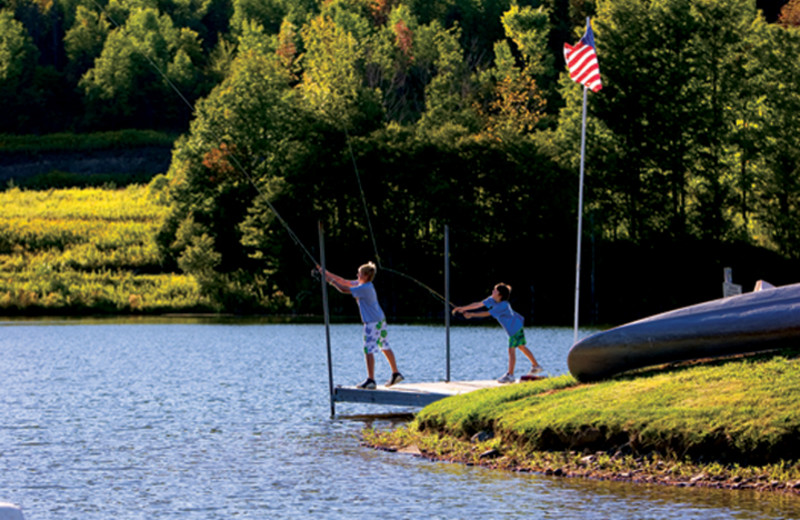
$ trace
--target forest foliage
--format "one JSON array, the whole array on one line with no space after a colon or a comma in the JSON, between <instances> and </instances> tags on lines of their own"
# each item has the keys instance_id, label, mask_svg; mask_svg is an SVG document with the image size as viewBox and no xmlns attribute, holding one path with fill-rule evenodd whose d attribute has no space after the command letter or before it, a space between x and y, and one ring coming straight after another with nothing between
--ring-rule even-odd
<instances>
[{"instance_id":1,"label":"forest foliage","mask_svg":"<svg viewBox=\"0 0 800 520\"><path fill-rule=\"evenodd\" d=\"M53 0L1 0L0 7L0 92L7 101L0 130L13 134L141 128L180 132L169 171L154 181L170 208L158 235L160 268L193 274L204 295L231 311L249 312L290 306L296 313L318 309L319 289L310 272L319 255L317 223L323 224L330 269L346 275L370 259L387 268L379 279L386 308L393 316L441 314L443 305L422 286L442 288L444 228L450 229L454 301L477 300L497 280L515 286L515 306L538 322L564 322L571 318L582 98L582 89L566 77L561 47L580 39L587 15L592 18L604 89L588 96L585 201L585 309L594 320L608 323L719 296L722 268L729 265L745 284L767 276L775 284L790 283L800 254L800 37L798 0L758 4L751 0L670 0L583 2L564 0L322 0Z\"/></svg>"}]
</instances>

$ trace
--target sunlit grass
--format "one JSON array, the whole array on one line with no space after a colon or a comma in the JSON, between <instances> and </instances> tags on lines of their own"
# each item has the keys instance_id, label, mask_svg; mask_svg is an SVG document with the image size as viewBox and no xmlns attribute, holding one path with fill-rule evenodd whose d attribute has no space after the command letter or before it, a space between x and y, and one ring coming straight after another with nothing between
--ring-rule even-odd
<instances>
[{"instance_id":1,"label":"sunlit grass","mask_svg":"<svg viewBox=\"0 0 800 520\"><path fill-rule=\"evenodd\" d=\"M674 451L676 455L716 449L731 455L771 457L800 430L800 362L782 356L766 360L756 357L733 362L706 365L628 379L612 380L590 385L580 385L568 375L540 384L524 385L479 393L434 404L422 411L417 419L422 428L434 427L463 438L488 427L510 438L523 438L535 448L561 443L565 447L583 447L577 439L588 426L598 430L586 444L601 446L623 439L640 451ZM557 387L566 388L557 392L549 391Z\"/></svg>"},{"instance_id":2,"label":"sunlit grass","mask_svg":"<svg viewBox=\"0 0 800 520\"><path fill-rule=\"evenodd\" d=\"M201 298L195 279L181 274L161 273L161 261L154 237L168 209L157 203L147 186L134 185L123 189L79 188L39 191L12 189L0 193L0 281L0 308L9 313L70 312L154 312L207 309L210 305Z\"/></svg>"},{"instance_id":3,"label":"sunlit grass","mask_svg":"<svg viewBox=\"0 0 800 520\"><path fill-rule=\"evenodd\" d=\"M580 384L569 375L533 383L519 384L452 397L426 406L408 426L389 432L367 431L366 442L377 446L398 447L413 445L427 456L506 468L540 471L557 469L571 475L620 477L651 482L679 482L701 485L764 488L795 490L800 486L800 450L795 447L800 426L800 362L795 351L787 351L645 372L598 383ZM489 433L489 440L478 442L471 438L478 432ZM496 452L490 460L483 459L488 449Z\"/></svg>"},{"instance_id":4,"label":"sunlit grass","mask_svg":"<svg viewBox=\"0 0 800 520\"><path fill-rule=\"evenodd\" d=\"M117 220L134 220L151 221L162 217L167 209L155 203L150 196L148 186L134 185L123 189L83 188L55 189L39 191L12 189L0 193L0 202L3 208L3 218L33 218L50 220L63 219L98 219L106 221Z\"/></svg>"},{"instance_id":5,"label":"sunlit grass","mask_svg":"<svg viewBox=\"0 0 800 520\"><path fill-rule=\"evenodd\" d=\"M793 354L766 358L760 356L644 374L587 385L580 384L569 375L543 381L480 391L436 402L422 410L415 418L414 426L421 431L442 433L463 440L480 431L489 431L506 441L523 444L532 450L609 450L624 445L633 452L644 454L653 452L677 459L687 456L732 460L771 460L800 457L800 450L791 450L800 427L800 363Z\"/></svg>"}]
</instances>

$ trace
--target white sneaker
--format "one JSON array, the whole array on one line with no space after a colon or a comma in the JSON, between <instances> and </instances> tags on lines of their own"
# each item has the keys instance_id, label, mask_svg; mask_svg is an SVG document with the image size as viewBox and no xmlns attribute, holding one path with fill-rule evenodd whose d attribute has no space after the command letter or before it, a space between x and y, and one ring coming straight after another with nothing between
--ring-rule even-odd
<instances>
[{"instance_id":1,"label":"white sneaker","mask_svg":"<svg viewBox=\"0 0 800 520\"><path fill-rule=\"evenodd\" d=\"M497 380L497 382L502 384L513 383L515 382L515 378L512 374L507 373L501 377Z\"/></svg>"},{"instance_id":2,"label":"white sneaker","mask_svg":"<svg viewBox=\"0 0 800 520\"><path fill-rule=\"evenodd\" d=\"M536 375L542 372L543 368L539 365L535 365L537 366L532 366L530 370L527 375L532 376Z\"/></svg>"},{"instance_id":3,"label":"white sneaker","mask_svg":"<svg viewBox=\"0 0 800 520\"><path fill-rule=\"evenodd\" d=\"M384 386L386 387L390 387L397 383L401 382L405 379L404 378L402 374L398 372L392 374L391 378L386 382Z\"/></svg>"}]
</instances>

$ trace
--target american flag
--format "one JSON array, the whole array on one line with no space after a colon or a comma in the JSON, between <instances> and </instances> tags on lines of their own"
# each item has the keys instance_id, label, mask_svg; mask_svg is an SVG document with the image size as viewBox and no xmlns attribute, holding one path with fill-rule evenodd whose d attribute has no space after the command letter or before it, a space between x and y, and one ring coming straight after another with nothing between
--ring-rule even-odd
<instances>
[{"instance_id":1,"label":"american flag","mask_svg":"<svg viewBox=\"0 0 800 520\"><path fill-rule=\"evenodd\" d=\"M570 77L575 81L589 88L594 92L599 91L602 87L593 34L589 18L587 22L586 30L583 36L577 44L573 46L567 43L564 44L564 54Z\"/></svg>"}]
</instances>

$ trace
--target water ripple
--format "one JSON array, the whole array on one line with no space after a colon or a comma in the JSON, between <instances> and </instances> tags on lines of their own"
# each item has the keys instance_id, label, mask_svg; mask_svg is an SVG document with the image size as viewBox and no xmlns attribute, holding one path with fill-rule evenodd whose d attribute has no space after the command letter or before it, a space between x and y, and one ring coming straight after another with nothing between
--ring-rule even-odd
<instances>
[{"instance_id":1,"label":"water ripple","mask_svg":"<svg viewBox=\"0 0 800 520\"><path fill-rule=\"evenodd\" d=\"M140 324L71 322L0 325L0 352L5 368L0 392L0 499L21 504L30 520L93 520L153 518L182 520L304 518L314 516L327 519L422 518L430 519L615 518L703 519L714 518L800 518L797 501L754 494L671 489L504 473L371 450L359 445L359 433L363 427L392 428L397 418L348 419L377 412L371 405L338 403L339 418L330 420L324 330L319 325L299 325L170 323ZM467 327L451 330L453 379L486 379L505 371L505 339L498 327ZM444 335L442 327L392 326L392 343L402 370L411 381L444 379ZM352 383L364 378L359 325L336 325L331 328L336 383ZM566 372L566 352L573 338L571 329L526 329L526 334L537 358L553 375ZM378 377L388 376L387 364L378 361ZM414 412L400 407L391 412Z\"/></svg>"}]
</instances>

